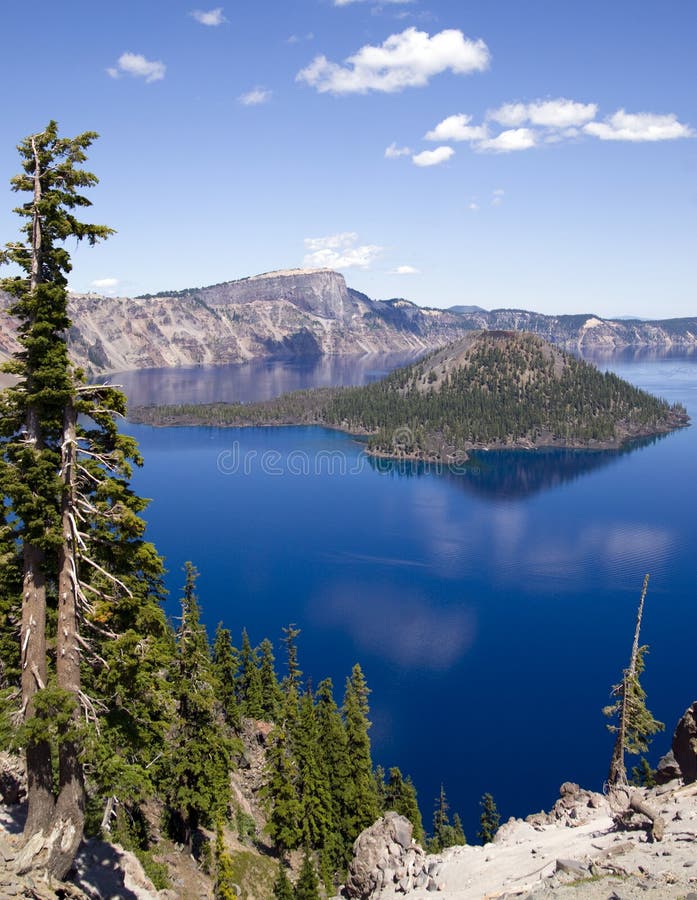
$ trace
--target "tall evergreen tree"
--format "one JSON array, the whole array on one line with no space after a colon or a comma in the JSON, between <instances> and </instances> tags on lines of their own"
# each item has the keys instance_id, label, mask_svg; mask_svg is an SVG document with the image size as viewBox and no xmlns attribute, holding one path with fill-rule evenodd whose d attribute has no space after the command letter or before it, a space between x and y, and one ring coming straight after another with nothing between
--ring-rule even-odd
<instances>
[{"instance_id":1,"label":"tall evergreen tree","mask_svg":"<svg viewBox=\"0 0 697 900\"><path fill-rule=\"evenodd\" d=\"M301 807L297 794L297 764L293 754L290 723L282 720L273 730L266 756L265 779L262 794L267 803L268 810L267 831L282 853L300 846L302 834Z\"/></svg>"},{"instance_id":2,"label":"tall evergreen tree","mask_svg":"<svg viewBox=\"0 0 697 900\"><path fill-rule=\"evenodd\" d=\"M354 839L349 811L351 798L350 771L347 736L339 710L333 696L333 687L331 679L324 679L317 687L315 714L319 750L323 769L327 774L331 807L331 818L333 826L327 837L325 855L328 864L334 871L343 870Z\"/></svg>"},{"instance_id":3,"label":"tall evergreen tree","mask_svg":"<svg viewBox=\"0 0 697 900\"><path fill-rule=\"evenodd\" d=\"M319 733L313 701L310 694L306 693L299 702L298 716L294 728L294 753L298 769L297 791L301 814L302 841L306 846L318 849L325 848L330 833L334 827L329 779L320 748Z\"/></svg>"},{"instance_id":4,"label":"tall evergreen tree","mask_svg":"<svg viewBox=\"0 0 697 900\"><path fill-rule=\"evenodd\" d=\"M299 696L301 689L301 684L302 672L299 666L298 659L298 652L296 640L302 631L292 623L282 629L284 636L282 639L286 649L287 665L287 675L283 681L283 687L286 692L293 690Z\"/></svg>"},{"instance_id":5,"label":"tall evergreen tree","mask_svg":"<svg viewBox=\"0 0 697 900\"><path fill-rule=\"evenodd\" d=\"M22 602L20 628L20 710L24 723L18 738L25 745L28 779L28 813L24 834L26 842L18 861L19 869L41 868L57 878L66 874L82 836L85 799L83 764L90 752L90 730L106 707L90 693L97 685L84 668L105 666L105 646L120 636L106 623L116 606L131 626L145 591L133 592L127 580L140 567L156 580L159 576L159 558L140 539L144 525L137 514L146 506L128 488L129 458L138 460L134 441L119 435L114 420L126 409L124 395L105 385L88 386L69 363L65 338L70 322L67 313L67 276L72 264L63 244L72 237L93 244L109 235L111 228L80 222L74 211L91 203L80 191L97 183L96 177L81 167L96 135L90 131L73 138L60 138L55 121L42 132L29 137L18 146L23 172L12 180L13 189L31 196L17 211L24 220L24 239L7 245L0 261L14 264L22 273L3 280L0 285L15 298L10 312L18 320L20 349L8 368L20 378L14 387L4 391L0 403L0 485L10 504L11 522L22 557ZM57 780L54 784L52 748L58 757ZM133 561L126 547L137 550Z\"/></svg>"},{"instance_id":6,"label":"tall evergreen tree","mask_svg":"<svg viewBox=\"0 0 697 900\"><path fill-rule=\"evenodd\" d=\"M249 718L257 720L262 719L264 714L261 678L259 668L258 654L251 644L246 629L242 631L242 645L240 655L240 665L239 688L240 703L243 714Z\"/></svg>"},{"instance_id":7,"label":"tall evergreen tree","mask_svg":"<svg viewBox=\"0 0 697 900\"><path fill-rule=\"evenodd\" d=\"M216 680L217 695L227 722L232 728L238 728L240 724L240 710L236 692L237 675L240 664L238 654L231 642L231 632L220 623L217 627L214 641L212 658L213 662L212 670Z\"/></svg>"},{"instance_id":8,"label":"tall evergreen tree","mask_svg":"<svg viewBox=\"0 0 697 900\"><path fill-rule=\"evenodd\" d=\"M368 732L371 724L368 718L369 712L368 696L370 692L360 665L356 664L353 668L351 678L347 679L343 707L343 713L347 742L348 778L345 819L350 840L354 840L362 830L372 824L379 816L379 808L377 788L373 776L370 743Z\"/></svg>"},{"instance_id":9,"label":"tall evergreen tree","mask_svg":"<svg viewBox=\"0 0 697 900\"><path fill-rule=\"evenodd\" d=\"M216 714L212 667L205 629L201 623L195 588L197 573L193 564L186 562L186 578L182 600L181 624L177 632L177 661L174 676L178 705L178 714L174 732L170 737L165 769L169 776L167 793L176 835L192 848L198 825L208 825L226 813L230 795L229 774L232 763L233 744Z\"/></svg>"},{"instance_id":10,"label":"tall evergreen tree","mask_svg":"<svg viewBox=\"0 0 697 900\"><path fill-rule=\"evenodd\" d=\"M264 638L259 647L261 656L259 670L261 690L263 719L264 717L267 721L276 722L279 716L283 700L283 696L274 665L275 661L273 651L273 646L269 638Z\"/></svg>"}]
</instances>

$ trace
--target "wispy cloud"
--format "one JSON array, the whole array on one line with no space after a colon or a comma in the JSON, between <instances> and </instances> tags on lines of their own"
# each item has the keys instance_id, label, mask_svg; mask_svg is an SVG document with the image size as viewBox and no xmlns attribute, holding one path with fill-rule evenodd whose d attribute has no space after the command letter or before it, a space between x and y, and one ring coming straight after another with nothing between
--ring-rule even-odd
<instances>
[{"instance_id":1,"label":"wispy cloud","mask_svg":"<svg viewBox=\"0 0 697 900\"><path fill-rule=\"evenodd\" d=\"M648 113L628 113L621 109L601 122L590 122L583 127L585 132L602 140L641 142L650 142L681 139L695 136L695 132L691 127L678 121L676 114L659 115Z\"/></svg>"},{"instance_id":2,"label":"wispy cloud","mask_svg":"<svg viewBox=\"0 0 697 900\"><path fill-rule=\"evenodd\" d=\"M400 147L394 142L386 148L384 152L384 157L388 159L396 159L402 157L411 155L412 151L408 146Z\"/></svg>"},{"instance_id":3,"label":"wispy cloud","mask_svg":"<svg viewBox=\"0 0 697 900\"><path fill-rule=\"evenodd\" d=\"M518 128L504 131L495 137L480 141L475 144L475 149L482 151L489 151L499 153L505 153L529 149L537 144L537 137L535 132L528 128Z\"/></svg>"},{"instance_id":4,"label":"wispy cloud","mask_svg":"<svg viewBox=\"0 0 697 900\"><path fill-rule=\"evenodd\" d=\"M597 113L597 104L577 102L566 98L539 100L529 103L508 103L487 113L487 118L509 128L515 128L527 124L551 128L568 128L574 126L580 126L594 119Z\"/></svg>"},{"instance_id":5,"label":"wispy cloud","mask_svg":"<svg viewBox=\"0 0 697 900\"><path fill-rule=\"evenodd\" d=\"M287 44L296 44L305 41L309 41L313 40L315 36L313 32L309 32L304 35L292 34L287 38Z\"/></svg>"},{"instance_id":6,"label":"wispy cloud","mask_svg":"<svg viewBox=\"0 0 697 900\"><path fill-rule=\"evenodd\" d=\"M321 93L329 92L337 95L354 93L363 94L373 91L389 93L400 91L408 87L424 86L436 75L448 71L462 75L486 69L490 58L489 50L482 40L471 40L458 30L445 30L431 36L427 33L411 27L400 33L389 36L380 46L366 45L348 58L344 66L330 61L323 55L318 56L296 75L296 80L308 84Z\"/></svg>"},{"instance_id":7,"label":"wispy cloud","mask_svg":"<svg viewBox=\"0 0 697 900\"><path fill-rule=\"evenodd\" d=\"M307 251L304 260L305 267L311 267L341 269L356 267L366 269L382 254L383 247L375 245L358 245L358 234L354 232L344 232L317 238L305 238L304 243Z\"/></svg>"},{"instance_id":8,"label":"wispy cloud","mask_svg":"<svg viewBox=\"0 0 697 900\"><path fill-rule=\"evenodd\" d=\"M196 10L191 11L190 15L198 22L205 26L216 27L228 21L223 14L223 8L219 7L208 11Z\"/></svg>"},{"instance_id":9,"label":"wispy cloud","mask_svg":"<svg viewBox=\"0 0 697 900\"><path fill-rule=\"evenodd\" d=\"M142 78L147 82L152 82L161 80L165 77L166 69L165 64L160 61L150 61L144 55L128 52L124 52L119 58L115 67L111 67L107 69L107 73L113 78L118 78L123 74Z\"/></svg>"},{"instance_id":10,"label":"wispy cloud","mask_svg":"<svg viewBox=\"0 0 697 900\"><path fill-rule=\"evenodd\" d=\"M424 136L424 140L435 141L455 141L453 142L480 140L488 138L488 130L486 125L471 126L472 115L456 114L446 118Z\"/></svg>"},{"instance_id":11,"label":"wispy cloud","mask_svg":"<svg viewBox=\"0 0 697 900\"><path fill-rule=\"evenodd\" d=\"M408 265L401 265L392 270L391 269L391 274L400 275L413 275L420 274L420 270L414 266Z\"/></svg>"},{"instance_id":12,"label":"wispy cloud","mask_svg":"<svg viewBox=\"0 0 697 900\"><path fill-rule=\"evenodd\" d=\"M443 146L430 150L426 150L412 156L412 161L416 166L423 167L429 167L441 164L447 161L453 156L455 152L451 147Z\"/></svg>"},{"instance_id":13,"label":"wispy cloud","mask_svg":"<svg viewBox=\"0 0 697 900\"><path fill-rule=\"evenodd\" d=\"M505 194L505 190L501 188L496 188L492 193L491 204L494 206L500 206L503 202Z\"/></svg>"},{"instance_id":14,"label":"wispy cloud","mask_svg":"<svg viewBox=\"0 0 697 900\"><path fill-rule=\"evenodd\" d=\"M237 99L242 105L249 106L261 105L269 101L272 96L272 91L262 87L258 86L241 95Z\"/></svg>"},{"instance_id":15,"label":"wispy cloud","mask_svg":"<svg viewBox=\"0 0 697 900\"><path fill-rule=\"evenodd\" d=\"M115 289L120 283L119 279L112 277L107 277L96 279L90 282L89 289L108 295L113 295L116 293Z\"/></svg>"},{"instance_id":16,"label":"wispy cloud","mask_svg":"<svg viewBox=\"0 0 697 900\"><path fill-rule=\"evenodd\" d=\"M679 121L675 114L627 113L623 108L601 121L595 121L599 105L562 98L506 103L487 112L484 122L472 125L472 116L462 113L448 116L424 135L424 140L444 142L468 142L473 149L480 152L507 153L553 144L578 140L585 136L592 136L604 140L637 142L662 141L693 137L697 134L692 127ZM418 154L425 165L431 164L428 156ZM505 126L497 135L495 125ZM497 206L501 200L494 197L491 202Z\"/></svg>"}]
</instances>

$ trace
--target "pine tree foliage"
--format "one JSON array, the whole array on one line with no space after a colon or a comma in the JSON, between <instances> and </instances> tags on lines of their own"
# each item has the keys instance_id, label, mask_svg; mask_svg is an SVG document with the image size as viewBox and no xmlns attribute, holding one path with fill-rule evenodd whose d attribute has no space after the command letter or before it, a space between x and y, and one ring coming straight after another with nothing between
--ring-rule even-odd
<instances>
[{"instance_id":1,"label":"pine tree foliage","mask_svg":"<svg viewBox=\"0 0 697 900\"><path fill-rule=\"evenodd\" d=\"M298 652L296 640L301 631L292 623L282 629L284 636L282 639L286 649L287 663L287 675L284 679L283 683L283 687L286 692L293 690L299 695L301 690L301 684L302 672L299 667L298 658Z\"/></svg>"},{"instance_id":2,"label":"pine tree foliage","mask_svg":"<svg viewBox=\"0 0 697 900\"><path fill-rule=\"evenodd\" d=\"M308 851L306 850L303 857L303 861L294 892L295 900L320 900L319 887L319 882L315 867L311 859Z\"/></svg>"},{"instance_id":3,"label":"pine tree foliage","mask_svg":"<svg viewBox=\"0 0 697 900\"><path fill-rule=\"evenodd\" d=\"M233 863L232 858L225 845L222 819L218 819L216 823L216 834L214 858L215 862L215 876L214 893L216 900L237 900L238 896L234 880Z\"/></svg>"},{"instance_id":4,"label":"pine tree foliage","mask_svg":"<svg viewBox=\"0 0 697 900\"><path fill-rule=\"evenodd\" d=\"M434 807L432 836L429 840L427 847L429 852L437 853L449 847L466 844L466 838L462 826L459 815L455 814L451 825L449 815L449 804L442 783Z\"/></svg>"},{"instance_id":5,"label":"pine tree foliage","mask_svg":"<svg viewBox=\"0 0 697 900\"><path fill-rule=\"evenodd\" d=\"M382 783L381 798L383 811L393 810L406 817L411 823L413 827L413 837L422 847L426 839L421 816L418 805L416 791L410 777L404 778L399 768L394 767L389 769L387 784ZM378 778L378 785L380 788L382 779Z\"/></svg>"},{"instance_id":6,"label":"pine tree foliage","mask_svg":"<svg viewBox=\"0 0 697 900\"><path fill-rule=\"evenodd\" d=\"M273 896L274 900L295 900L295 895L293 887L288 877L284 863L282 861L279 863L278 874L273 886Z\"/></svg>"},{"instance_id":7,"label":"pine tree foliage","mask_svg":"<svg viewBox=\"0 0 697 900\"><path fill-rule=\"evenodd\" d=\"M665 728L664 723L657 721L646 706L646 694L640 683L640 679L645 667L644 658L649 649L647 645L639 646L640 632L649 580L649 573L644 579L637 613L633 643L629 665L624 671L622 682L612 687L613 703L603 709L603 715L617 720L616 724L609 724L607 729L616 735L608 779L609 786L626 785L628 781L624 758L625 752L638 755L648 751L650 738Z\"/></svg>"},{"instance_id":8,"label":"pine tree foliage","mask_svg":"<svg viewBox=\"0 0 697 900\"><path fill-rule=\"evenodd\" d=\"M493 797L490 793L485 793L480 801L480 806L483 808L480 816L480 829L478 833L478 837L483 845L492 842L495 836L499 826L500 818L496 804Z\"/></svg>"},{"instance_id":9,"label":"pine tree foliage","mask_svg":"<svg viewBox=\"0 0 697 900\"><path fill-rule=\"evenodd\" d=\"M19 632L21 651L19 689L21 728L15 739L26 747L29 810L25 828L26 848L19 866L41 868L60 878L69 868L84 827L85 773L98 792L124 790L144 781L143 770L160 726L149 728L169 708L154 689L132 692L132 684L115 672L105 676L124 649L133 654L133 635L139 636L135 656L156 665L167 626L159 606L161 563L153 548L142 539L144 525L139 516L146 504L129 487L131 464L140 462L134 441L118 433L116 421L126 410L123 394L106 385L88 385L69 362L65 339L70 323L67 313L67 277L72 265L64 243L72 237L93 244L109 235L111 228L80 222L75 212L91 203L80 191L96 183L97 177L81 168L95 133L87 132L74 138L60 138L55 121L42 132L29 137L18 146L24 172L12 180L13 188L32 197L15 211L26 221L22 228L25 240L8 244L1 257L21 272L3 280L0 286L15 298L10 312L17 319L20 350L7 368L18 376L18 383L0 396L0 485L7 500L13 539L21 554L22 598ZM17 611L8 600L6 578L0 604L6 626L16 627ZM59 760L55 781L53 756ZM28 839L43 834L43 843Z\"/></svg>"},{"instance_id":10,"label":"pine tree foliage","mask_svg":"<svg viewBox=\"0 0 697 900\"><path fill-rule=\"evenodd\" d=\"M262 704L262 717L268 721L277 721L283 702L283 695L274 666L275 661L272 642L266 637L259 646L260 661L259 666Z\"/></svg>"},{"instance_id":11,"label":"pine tree foliage","mask_svg":"<svg viewBox=\"0 0 697 900\"><path fill-rule=\"evenodd\" d=\"M366 827L373 823L379 817L379 806L377 788L374 780L368 732L371 724L368 718L369 712L368 696L370 692L360 665L356 664L353 668L351 677L347 679L343 707L343 714L347 740L347 751L349 782L347 786L346 819L345 824L347 834L353 834L354 838Z\"/></svg>"},{"instance_id":12,"label":"pine tree foliage","mask_svg":"<svg viewBox=\"0 0 697 900\"><path fill-rule=\"evenodd\" d=\"M237 680L240 663L238 653L232 644L230 630L219 623L216 630L212 654L212 669L217 685L217 697L222 709L226 721L231 728L238 729L241 721L240 707L237 696Z\"/></svg>"},{"instance_id":13,"label":"pine tree foliage","mask_svg":"<svg viewBox=\"0 0 697 900\"><path fill-rule=\"evenodd\" d=\"M264 707L261 678L257 649L253 648L245 628L242 633L242 644L240 657L239 693L242 711L246 717L257 720L263 719L264 713Z\"/></svg>"},{"instance_id":14,"label":"pine tree foliage","mask_svg":"<svg viewBox=\"0 0 697 900\"><path fill-rule=\"evenodd\" d=\"M195 589L197 574L195 567L189 561L186 565L186 579L183 593L181 623L177 633L177 652L175 669L172 675L178 707L174 731L168 738L168 749L163 767L166 779L168 801L172 812L173 831L192 848L196 832L200 825L211 825L218 817L226 815L230 796L229 773L232 766L233 743L226 731L216 708L215 683L206 632L202 624Z\"/></svg>"}]
</instances>

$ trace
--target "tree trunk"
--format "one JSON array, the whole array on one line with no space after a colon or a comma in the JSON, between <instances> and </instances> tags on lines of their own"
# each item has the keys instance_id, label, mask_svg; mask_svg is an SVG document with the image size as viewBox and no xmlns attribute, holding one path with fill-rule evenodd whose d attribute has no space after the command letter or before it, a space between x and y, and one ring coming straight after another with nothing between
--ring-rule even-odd
<instances>
[{"instance_id":1,"label":"tree trunk","mask_svg":"<svg viewBox=\"0 0 697 900\"><path fill-rule=\"evenodd\" d=\"M46 582L44 568L45 557L43 551L35 545L25 542L23 549L23 595L21 631L21 676L22 706L25 722L34 717L34 697L37 691L45 688L47 680L46 635ZM24 830L25 841L48 826L54 807L51 754L48 741L43 740L26 745L28 814ZM35 410L29 409L26 423L26 439L38 450L40 446L40 431Z\"/></svg>"},{"instance_id":2,"label":"tree trunk","mask_svg":"<svg viewBox=\"0 0 697 900\"><path fill-rule=\"evenodd\" d=\"M65 408L62 450L62 467L63 492L61 504L62 543L59 558L58 587L58 617L56 641L56 672L57 686L74 696L73 726L79 726L80 707L79 698L81 686L78 613L76 583L77 566L75 541L71 516L74 504L75 461L77 443L76 432L76 411L71 403ZM67 874L82 839L84 827L85 793L82 765L79 757L80 747L76 741L63 739L59 744L59 791L52 824L50 854L47 869L52 876L62 879Z\"/></svg>"},{"instance_id":3,"label":"tree trunk","mask_svg":"<svg viewBox=\"0 0 697 900\"><path fill-rule=\"evenodd\" d=\"M628 694L630 682L636 680L636 673L639 644L639 639L645 599L650 576L647 572L644 579L637 615L630 664L623 677L622 688L622 697L620 711L620 718L608 776L608 782L610 786L620 786L628 784L626 768L624 758L628 709Z\"/></svg>"}]
</instances>

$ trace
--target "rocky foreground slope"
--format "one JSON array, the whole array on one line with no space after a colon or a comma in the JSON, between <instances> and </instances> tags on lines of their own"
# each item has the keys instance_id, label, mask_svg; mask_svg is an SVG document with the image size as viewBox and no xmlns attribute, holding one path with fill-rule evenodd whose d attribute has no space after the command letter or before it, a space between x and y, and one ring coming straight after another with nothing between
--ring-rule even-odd
<instances>
[{"instance_id":1,"label":"rocky foreground slope","mask_svg":"<svg viewBox=\"0 0 697 900\"><path fill-rule=\"evenodd\" d=\"M473 307L458 307L451 310L423 308L403 299L378 301L348 287L342 274L326 269L296 269L269 273L211 286L133 298L71 294L69 311L73 324L68 337L72 356L90 374L158 367L226 364L273 355L351 354L434 349L473 329L529 330L566 349L603 348L610 350L629 347L697 348L697 318L648 322L603 320L594 315L548 316L520 310L502 309L489 312ZM0 362L17 349L15 324L7 313L11 298L0 292Z\"/></svg>"}]
</instances>

